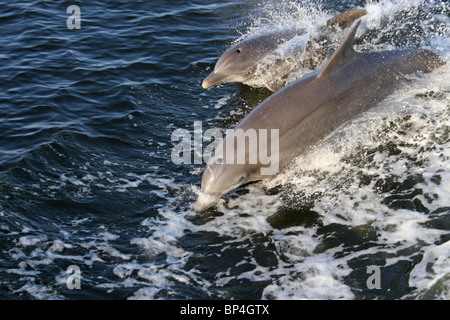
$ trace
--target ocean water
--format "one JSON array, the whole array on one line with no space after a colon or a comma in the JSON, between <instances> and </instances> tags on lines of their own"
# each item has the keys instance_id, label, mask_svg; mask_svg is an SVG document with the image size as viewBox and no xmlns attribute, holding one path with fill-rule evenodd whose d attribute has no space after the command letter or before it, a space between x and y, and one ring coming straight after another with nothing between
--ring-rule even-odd
<instances>
[{"instance_id":1,"label":"ocean water","mask_svg":"<svg viewBox=\"0 0 450 320\"><path fill-rule=\"evenodd\" d=\"M450 299L450 45L450 6L445 0L315 1L264 1L242 0L216 1L125 1L73 3L80 7L80 29L68 29L67 1L3 2L0 12L0 299ZM170 155L175 144L170 135L179 128L194 132L194 121L201 121L203 131L212 128L232 128L271 93L253 86L229 84L203 91L201 83L223 51L237 41L271 29L298 26L313 31L332 16L356 6L369 12L362 20L357 48L361 51L424 47L440 55L447 64L430 74L413 76L397 91L367 113L343 127L296 162L289 171L278 176L274 181L253 183L235 190L203 215L193 212L204 164L174 164ZM71 280L70 266L79 267L79 289L67 285ZM290 55L289 44L280 54ZM310 72L302 69L293 79Z\"/></svg>"}]
</instances>

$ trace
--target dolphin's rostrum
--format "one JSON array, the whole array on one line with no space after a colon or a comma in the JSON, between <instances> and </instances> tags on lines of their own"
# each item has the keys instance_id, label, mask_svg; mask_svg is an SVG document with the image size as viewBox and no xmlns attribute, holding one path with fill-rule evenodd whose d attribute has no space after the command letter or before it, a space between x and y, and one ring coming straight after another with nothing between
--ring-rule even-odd
<instances>
[{"instance_id":1,"label":"dolphin's rostrum","mask_svg":"<svg viewBox=\"0 0 450 320\"><path fill-rule=\"evenodd\" d=\"M252 130L258 134L275 130L279 131L278 151L277 155L271 154L272 158L278 160L279 173L288 166L294 158L325 138L340 126L374 106L393 91L406 75L418 72L429 72L444 64L440 57L428 50L422 49L410 49L364 53L355 52L353 46L355 35L360 22L358 22L322 70L296 81L269 97L242 120L233 133L228 135L216 148L214 155L208 162L202 178L201 192L195 206L196 212L201 212L212 206L225 194L246 183L271 177L271 175L263 175L260 171L268 166L258 161L254 163L236 163L235 157L227 159L227 146L234 146L234 153L243 148L246 160L252 156L245 139L233 144L230 140L236 141L239 135ZM267 139L267 146L253 150L258 152L271 150L271 141Z\"/></svg>"}]
</instances>

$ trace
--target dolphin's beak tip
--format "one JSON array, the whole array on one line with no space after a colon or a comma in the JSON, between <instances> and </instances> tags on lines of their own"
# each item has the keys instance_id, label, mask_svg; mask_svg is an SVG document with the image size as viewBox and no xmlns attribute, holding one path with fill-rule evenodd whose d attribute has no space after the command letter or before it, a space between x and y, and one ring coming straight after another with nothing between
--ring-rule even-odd
<instances>
[{"instance_id":1,"label":"dolphin's beak tip","mask_svg":"<svg viewBox=\"0 0 450 320\"><path fill-rule=\"evenodd\" d=\"M194 211L198 213L199 213L203 212L211 207L217 202L218 198L215 197L201 192L194 207Z\"/></svg>"},{"instance_id":2,"label":"dolphin's beak tip","mask_svg":"<svg viewBox=\"0 0 450 320\"><path fill-rule=\"evenodd\" d=\"M203 89L207 89L211 86L209 84L205 79L202 83L202 84Z\"/></svg>"},{"instance_id":3,"label":"dolphin's beak tip","mask_svg":"<svg viewBox=\"0 0 450 320\"><path fill-rule=\"evenodd\" d=\"M202 212L207 209L204 209L197 201L194 207L194 211L197 213L202 213Z\"/></svg>"},{"instance_id":4,"label":"dolphin's beak tip","mask_svg":"<svg viewBox=\"0 0 450 320\"><path fill-rule=\"evenodd\" d=\"M213 71L204 79L202 83L202 87L205 89L207 89L213 86L220 84L224 82L224 76Z\"/></svg>"}]
</instances>

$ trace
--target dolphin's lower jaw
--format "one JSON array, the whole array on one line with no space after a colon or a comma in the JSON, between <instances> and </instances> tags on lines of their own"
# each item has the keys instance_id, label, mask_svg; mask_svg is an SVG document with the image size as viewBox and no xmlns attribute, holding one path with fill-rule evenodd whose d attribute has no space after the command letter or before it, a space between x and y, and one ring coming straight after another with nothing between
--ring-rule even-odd
<instances>
[{"instance_id":1,"label":"dolphin's lower jaw","mask_svg":"<svg viewBox=\"0 0 450 320\"><path fill-rule=\"evenodd\" d=\"M221 75L214 72L211 73L211 74L206 77L202 83L202 87L205 89L206 89L219 84L224 83L224 76Z\"/></svg>"},{"instance_id":2,"label":"dolphin's lower jaw","mask_svg":"<svg viewBox=\"0 0 450 320\"><path fill-rule=\"evenodd\" d=\"M206 194L207 193L200 192L199 196L195 205L194 210L198 213L200 213L208 209L214 205L220 198L220 197L212 195Z\"/></svg>"},{"instance_id":3,"label":"dolphin's lower jaw","mask_svg":"<svg viewBox=\"0 0 450 320\"><path fill-rule=\"evenodd\" d=\"M212 72L211 74L204 79L202 83L202 87L205 89L209 88L213 86L225 83L234 82L242 82L246 80L246 78L241 76L220 74L215 72Z\"/></svg>"}]
</instances>

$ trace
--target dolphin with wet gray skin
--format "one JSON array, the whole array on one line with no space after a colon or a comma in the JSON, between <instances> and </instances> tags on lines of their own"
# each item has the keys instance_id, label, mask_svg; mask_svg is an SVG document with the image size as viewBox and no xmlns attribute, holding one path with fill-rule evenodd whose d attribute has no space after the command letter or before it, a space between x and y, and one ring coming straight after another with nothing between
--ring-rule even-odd
<instances>
[{"instance_id":1,"label":"dolphin with wet gray skin","mask_svg":"<svg viewBox=\"0 0 450 320\"><path fill-rule=\"evenodd\" d=\"M245 40L229 48L218 60L212 73L203 80L202 87L205 89L215 85L232 82L251 83L256 77L261 76L261 72L258 73L258 67L262 61L283 44L297 36L306 35L306 29L294 28L293 29L281 30L271 32ZM274 62L264 66L264 85L270 90L274 92L278 90L285 85L288 75L300 69L307 68L313 70L317 68L323 61L326 57L332 44L330 40L330 33L338 31L336 27L343 29L350 25L356 20L367 13L364 9L353 9L336 16L327 21L327 25L320 28L320 36L316 37L308 42L301 60L294 60L291 58L276 58Z\"/></svg>"},{"instance_id":2,"label":"dolphin with wet gray skin","mask_svg":"<svg viewBox=\"0 0 450 320\"><path fill-rule=\"evenodd\" d=\"M360 22L358 22L321 71L298 80L272 95L246 116L235 129L216 147L214 155L209 160L202 176L201 191L195 206L195 211L201 212L211 207L223 196L234 189L248 182L271 178L286 168L295 157L305 152L331 134L334 130L368 110L394 91L407 75L423 72L427 73L444 64L440 57L430 51L423 49L410 49L364 53L356 52L353 48L354 37ZM257 149L247 148L246 139L237 139L247 132L252 131L258 135L265 134L272 130L278 131L278 141L266 139L266 145L258 143ZM273 163L259 161L248 161L255 151L265 155L270 154ZM235 161L237 150L246 155L246 161L242 164ZM275 163L278 170L275 174L265 174L262 170L271 167ZM273 141L277 143L277 149L270 146ZM227 151L234 151L229 157Z\"/></svg>"}]
</instances>

